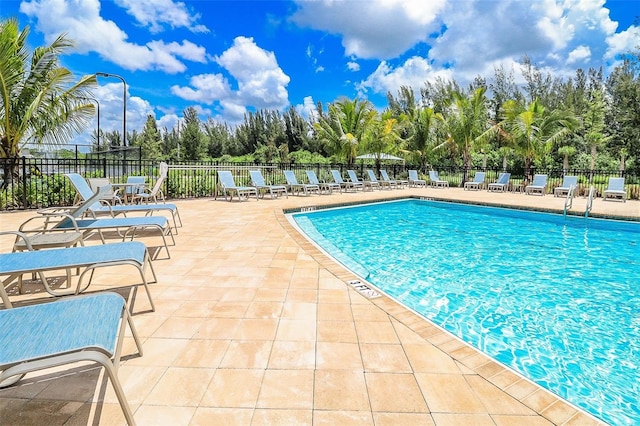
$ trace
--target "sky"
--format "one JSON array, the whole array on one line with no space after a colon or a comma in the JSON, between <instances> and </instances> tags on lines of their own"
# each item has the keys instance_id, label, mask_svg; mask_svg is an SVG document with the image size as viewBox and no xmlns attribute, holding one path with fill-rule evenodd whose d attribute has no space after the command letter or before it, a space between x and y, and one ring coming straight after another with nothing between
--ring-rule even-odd
<instances>
[{"instance_id":1,"label":"sky","mask_svg":"<svg viewBox=\"0 0 640 426\"><path fill-rule=\"evenodd\" d=\"M161 0L0 0L0 18L16 17L22 27L30 26L29 46L34 47L47 44L63 33L74 41L74 51L61 57L61 63L79 77L100 72L118 75L126 82L127 131L141 131L149 113L155 117L160 128L172 129L180 121L186 108L195 107L203 121L212 118L232 125L242 122L245 112L266 109L283 111L293 106L307 118L319 101L325 105L342 97L368 99L379 109L385 108L387 91L396 94L403 84L418 90L428 81L441 77L465 85L479 75L491 80L497 66L513 71L521 82L520 63L525 54L543 71L562 77L573 77L577 68L602 67L606 75L618 62L621 55L640 47L640 0L207 0L189 1ZM102 131L122 130L124 84L119 77L98 77L99 86L92 92L100 107L100 127ZM98 126L95 119L92 128L73 142L90 145L89 133Z\"/></svg>"}]
</instances>

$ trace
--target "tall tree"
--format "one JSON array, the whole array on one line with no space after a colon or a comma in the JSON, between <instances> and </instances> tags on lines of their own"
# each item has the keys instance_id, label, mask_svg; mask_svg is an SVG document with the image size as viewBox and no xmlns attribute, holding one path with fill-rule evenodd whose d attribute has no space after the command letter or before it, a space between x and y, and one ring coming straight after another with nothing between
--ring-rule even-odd
<instances>
[{"instance_id":1,"label":"tall tree","mask_svg":"<svg viewBox=\"0 0 640 426\"><path fill-rule=\"evenodd\" d=\"M8 19L0 23L0 158L19 158L21 148L28 143L33 144L61 145L69 142L75 134L79 133L87 128L95 112L94 105L87 101L91 88L96 86L95 75L84 76L77 81L68 69L60 66L59 56L73 46L72 42L63 35L56 38L50 45L36 48L30 54L27 42L29 27L20 30L17 19ZM14 170L9 166L10 162L6 162L7 167L4 171L4 186L14 175Z\"/></svg>"},{"instance_id":2,"label":"tall tree","mask_svg":"<svg viewBox=\"0 0 640 426\"><path fill-rule=\"evenodd\" d=\"M379 115L377 114L371 121L369 130L365 134L363 139L362 148L363 153L370 153L375 155L375 169L379 172L381 165L382 154L394 154L398 152L399 146L402 142L400 135L401 125L398 118L394 117L392 111L388 110Z\"/></svg>"},{"instance_id":3,"label":"tall tree","mask_svg":"<svg viewBox=\"0 0 640 426\"><path fill-rule=\"evenodd\" d=\"M349 163L353 163L357 155L358 146L362 139L376 113L370 102L356 99L351 100L345 98L337 101L329 105L326 115L319 107L318 114L318 118L314 125L317 136L327 147L328 151L345 159Z\"/></svg>"},{"instance_id":4,"label":"tall tree","mask_svg":"<svg viewBox=\"0 0 640 426\"><path fill-rule=\"evenodd\" d=\"M131 145L140 147L142 159L157 160L162 157L162 151L161 147L162 139L157 127L156 119L153 115L149 114L145 123L144 129L135 142L130 139Z\"/></svg>"},{"instance_id":5,"label":"tall tree","mask_svg":"<svg viewBox=\"0 0 640 426\"><path fill-rule=\"evenodd\" d=\"M438 145L437 140L439 129L444 119L440 113L435 113L432 108L425 106L414 110L407 118L406 121L407 134L406 141L407 145L403 152L408 153L418 160L421 171L425 171L430 157L432 153Z\"/></svg>"},{"instance_id":6,"label":"tall tree","mask_svg":"<svg viewBox=\"0 0 640 426\"><path fill-rule=\"evenodd\" d=\"M549 110L536 100L525 106L513 100L509 100L504 105L505 117L499 124L500 129L506 134L515 150L524 159L526 180L530 178L531 170L534 160L549 152L554 143L560 144L561 140L579 127L580 122L571 112L563 110Z\"/></svg>"},{"instance_id":7,"label":"tall tree","mask_svg":"<svg viewBox=\"0 0 640 426\"><path fill-rule=\"evenodd\" d=\"M487 100L485 94L486 90L484 87L480 87L467 94L458 90L451 92L450 100L446 106L443 114L444 118L444 127L446 134L446 138L442 146L446 146L450 148L452 152L456 153L462 157L464 170L463 182L467 181L467 173L471 166L471 151L486 137L486 133L489 127L488 122L488 117Z\"/></svg>"},{"instance_id":8,"label":"tall tree","mask_svg":"<svg viewBox=\"0 0 640 426\"><path fill-rule=\"evenodd\" d=\"M202 129L202 123L197 113L196 109L192 107L189 107L183 111L184 121L184 128L180 137L180 142L182 150L184 153L184 160L199 160L203 158L206 151L205 138Z\"/></svg>"}]
</instances>

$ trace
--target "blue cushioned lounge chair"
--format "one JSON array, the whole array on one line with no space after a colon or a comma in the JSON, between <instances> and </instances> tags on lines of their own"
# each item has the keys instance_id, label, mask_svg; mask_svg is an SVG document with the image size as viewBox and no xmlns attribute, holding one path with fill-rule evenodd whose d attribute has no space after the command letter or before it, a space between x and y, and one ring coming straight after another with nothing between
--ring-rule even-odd
<instances>
[{"instance_id":1,"label":"blue cushioned lounge chair","mask_svg":"<svg viewBox=\"0 0 640 426\"><path fill-rule=\"evenodd\" d=\"M578 176L564 176L562 184L554 189L554 197L564 196L568 195L571 191L573 196L578 185Z\"/></svg>"},{"instance_id":2,"label":"blue cushioned lounge chair","mask_svg":"<svg viewBox=\"0 0 640 426\"><path fill-rule=\"evenodd\" d=\"M427 184L426 180L420 179L418 176L417 170L409 170L408 173L408 180L409 186L427 186Z\"/></svg>"},{"instance_id":3,"label":"blue cushioned lounge chair","mask_svg":"<svg viewBox=\"0 0 640 426\"><path fill-rule=\"evenodd\" d=\"M252 182L252 185L257 189L259 194L262 192L266 193L267 191L271 196L271 198L275 198L283 194L288 198L288 194L286 186L282 185L268 185L265 181L261 171L259 170L251 170L249 171Z\"/></svg>"},{"instance_id":4,"label":"blue cushioned lounge chair","mask_svg":"<svg viewBox=\"0 0 640 426\"><path fill-rule=\"evenodd\" d=\"M236 186L233 176L232 171L224 171L218 170L217 172L222 190L224 196L227 201L233 201L233 195L236 194L240 202L244 198L248 199L250 195L254 195L258 200L258 190L254 187Z\"/></svg>"},{"instance_id":5,"label":"blue cushioned lounge chair","mask_svg":"<svg viewBox=\"0 0 640 426\"><path fill-rule=\"evenodd\" d=\"M496 182L488 184L488 191L493 192L493 191L500 192L505 192L508 188L510 177L510 173L500 173L500 174Z\"/></svg>"},{"instance_id":6,"label":"blue cushioned lounge chair","mask_svg":"<svg viewBox=\"0 0 640 426\"><path fill-rule=\"evenodd\" d=\"M479 190L483 188L485 184L485 179L486 173L484 172L476 172L473 181L469 181L465 182L463 189L466 190Z\"/></svg>"},{"instance_id":7,"label":"blue cushioned lounge chair","mask_svg":"<svg viewBox=\"0 0 640 426\"><path fill-rule=\"evenodd\" d=\"M625 178L609 178L608 187L603 193L603 200L617 199L626 202L627 194L624 186Z\"/></svg>"},{"instance_id":8,"label":"blue cushioned lounge chair","mask_svg":"<svg viewBox=\"0 0 640 426\"><path fill-rule=\"evenodd\" d=\"M12 306L4 288L26 273L37 273L46 291L53 296L62 296L80 293L87 289L91 282L93 271L98 268L111 266L128 265L135 267L138 271L153 311L155 309L146 277L147 266L152 275L154 283L157 279L146 246L140 242L126 242L98 245L42 250L33 251L26 235L16 231L3 231L0 235L7 235L12 234L24 239L29 251L25 251L9 253L0 253L0 276L8 276L1 282L0 295L6 308ZM84 268L79 276L76 287L65 290L54 290L49 286L44 272L64 269L70 270L75 268ZM87 273L90 273L88 280L84 284L84 278Z\"/></svg>"},{"instance_id":9,"label":"blue cushioned lounge chair","mask_svg":"<svg viewBox=\"0 0 640 426\"><path fill-rule=\"evenodd\" d=\"M344 181L341 174L339 170L330 170L335 183L339 184L341 188L345 190L345 192L350 189L357 191L358 187L364 190L364 186L362 183L350 181Z\"/></svg>"},{"instance_id":10,"label":"blue cushioned lounge chair","mask_svg":"<svg viewBox=\"0 0 640 426\"><path fill-rule=\"evenodd\" d=\"M444 180L441 180L437 171L431 170L429 172L430 181L432 186L437 187L443 188L445 187L449 187L449 182Z\"/></svg>"},{"instance_id":11,"label":"blue cushioned lounge chair","mask_svg":"<svg viewBox=\"0 0 640 426\"><path fill-rule=\"evenodd\" d=\"M547 178L547 174L535 174L533 180L531 184L525 187L525 194L529 194L538 193L543 196L544 196L546 192Z\"/></svg>"},{"instance_id":12,"label":"blue cushioned lounge chair","mask_svg":"<svg viewBox=\"0 0 640 426\"><path fill-rule=\"evenodd\" d=\"M391 179L388 174L386 170L381 169L380 172L381 177L384 182L388 182L390 186L391 187L395 186L396 188L400 188L404 185L408 185L408 180L396 179Z\"/></svg>"},{"instance_id":13,"label":"blue cushioned lounge chair","mask_svg":"<svg viewBox=\"0 0 640 426\"><path fill-rule=\"evenodd\" d=\"M366 169L367 173L369 177L370 182L371 182L378 185L377 186L381 189L385 188L385 187L390 190L391 186L390 182L382 180L378 180L373 170L369 169Z\"/></svg>"},{"instance_id":14,"label":"blue cushioned lounge chair","mask_svg":"<svg viewBox=\"0 0 640 426\"><path fill-rule=\"evenodd\" d=\"M310 192L314 192L319 193L320 189L318 185L311 183L309 184L299 183L295 174L293 170L284 170L283 172L288 185L291 192L299 194L301 192L305 195L310 195Z\"/></svg>"},{"instance_id":15,"label":"blue cushioned lounge chair","mask_svg":"<svg viewBox=\"0 0 640 426\"><path fill-rule=\"evenodd\" d=\"M160 212L165 211L170 213L173 220L173 225L174 229L182 225L181 219L176 205L168 203L133 204L127 205L105 205L101 203L105 198L110 198L106 195L100 199L96 200L88 207L88 211L95 217L102 215L116 216L122 214L126 216L127 213L142 213L150 215L156 212ZM70 180L74 187L80 200L85 202L92 197L95 192L84 178L80 174L74 173L69 173L65 175ZM112 188L108 189L107 194L113 194ZM143 192L138 193L139 197ZM140 184L144 184L144 179Z\"/></svg>"},{"instance_id":16,"label":"blue cushioned lounge chair","mask_svg":"<svg viewBox=\"0 0 640 426\"><path fill-rule=\"evenodd\" d=\"M128 424L135 425L133 414L128 404L117 374L126 329L125 324L129 326L136 345L138 354L142 357L142 347L124 299L118 294L106 292L61 299L57 301L7 309L0 311L0 387L10 386L19 381L25 374L50 368L56 366L55 375L69 375L68 371L59 369L63 366L72 365L80 362L92 362L104 367Z\"/></svg>"},{"instance_id":17,"label":"blue cushioned lounge chair","mask_svg":"<svg viewBox=\"0 0 640 426\"><path fill-rule=\"evenodd\" d=\"M320 188L320 191L324 191L329 193L333 193L333 189L337 189L340 193L341 189L340 184L333 182L320 182L314 170L307 170L306 172L308 179L311 184L316 185Z\"/></svg>"},{"instance_id":18,"label":"blue cushioned lounge chair","mask_svg":"<svg viewBox=\"0 0 640 426\"><path fill-rule=\"evenodd\" d=\"M379 188L380 186L379 182L378 182L359 180L354 170L347 170L347 172L351 181L352 182L359 185L360 186L365 190L369 187L372 191L375 187Z\"/></svg>"}]
</instances>

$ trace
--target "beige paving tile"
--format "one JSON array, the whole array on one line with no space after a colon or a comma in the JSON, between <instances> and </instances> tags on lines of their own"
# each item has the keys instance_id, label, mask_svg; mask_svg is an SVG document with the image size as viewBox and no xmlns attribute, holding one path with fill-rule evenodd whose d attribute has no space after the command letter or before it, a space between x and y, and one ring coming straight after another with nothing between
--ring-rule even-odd
<instances>
[{"instance_id":1,"label":"beige paving tile","mask_svg":"<svg viewBox=\"0 0 640 426\"><path fill-rule=\"evenodd\" d=\"M289 425L294 426L313 425L313 417L312 410L278 409L256 409L253 416L251 423L252 426L260 426L281 425L285 426Z\"/></svg>"},{"instance_id":2,"label":"beige paving tile","mask_svg":"<svg viewBox=\"0 0 640 426\"><path fill-rule=\"evenodd\" d=\"M319 342L324 341L333 342L356 343L358 341L354 323L349 321L317 321L317 338Z\"/></svg>"},{"instance_id":3,"label":"beige paving tile","mask_svg":"<svg viewBox=\"0 0 640 426\"><path fill-rule=\"evenodd\" d=\"M374 422L376 426L420 425L427 426L434 426L435 424L431 415L426 413L389 413L373 412Z\"/></svg>"},{"instance_id":4,"label":"beige paving tile","mask_svg":"<svg viewBox=\"0 0 640 426\"><path fill-rule=\"evenodd\" d=\"M215 371L214 376L205 392L200 403L199 407L254 408L260 391L264 374L264 370L260 369L226 369L220 368Z\"/></svg>"},{"instance_id":5,"label":"beige paving tile","mask_svg":"<svg viewBox=\"0 0 640 426\"><path fill-rule=\"evenodd\" d=\"M369 402L366 385L363 372L355 370L315 370L314 395L314 409L321 410L370 411L371 409Z\"/></svg>"},{"instance_id":6,"label":"beige paving tile","mask_svg":"<svg viewBox=\"0 0 640 426\"><path fill-rule=\"evenodd\" d=\"M436 374L418 373L416 376L417 381L424 395L430 410L435 413L488 413L483 404L462 375L446 374ZM438 424L437 418L435 423Z\"/></svg>"},{"instance_id":7,"label":"beige paving tile","mask_svg":"<svg viewBox=\"0 0 640 426\"><path fill-rule=\"evenodd\" d=\"M433 413L432 416L437 426L467 426L471 425L478 426L495 426L495 424L490 416L486 414L460 414L438 413Z\"/></svg>"},{"instance_id":8,"label":"beige paving tile","mask_svg":"<svg viewBox=\"0 0 640 426\"><path fill-rule=\"evenodd\" d=\"M182 406L186 406L197 407L214 374L215 369L173 367L167 370L154 387L144 402L145 405Z\"/></svg>"},{"instance_id":9,"label":"beige paving tile","mask_svg":"<svg viewBox=\"0 0 640 426\"><path fill-rule=\"evenodd\" d=\"M404 348L399 344L365 344L360 344L360 349L365 371L370 372L384 372L407 373L411 373L412 369L405 355Z\"/></svg>"},{"instance_id":10,"label":"beige paving tile","mask_svg":"<svg viewBox=\"0 0 640 426\"><path fill-rule=\"evenodd\" d=\"M269 340L251 340L249 341L234 341L228 342L228 346L224 354L220 363L220 368L257 369L262 369L266 368L269 360L270 354L272 350L273 342Z\"/></svg>"},{"instance_id":11,"label":"beige paving tile","mask_svg":"<svg viewBox=\"0 0 640 426\"><path fill-rule=\"evenodd\" d=\"M276 340L273 345L269 359L268 367L272 369L314 369L316 365L316 345L315 341L282 341Z\"/></svg>"},{"instance_id":12,"label":"beige paving tile","mask_svg":"<svg viewBox=\"0 0 640 426\"><path fill-rule=\"evenodd\" d=\"M395 330L389 321L380 322L380 321L372 322L374 321L356 321L355 324L358 337L360 343L369 343L392 344L399 343Z\"/></svg>"},{"instance_id":13,"label":"beige paving tile","mask_svg":"<svg viewBox=\"0 0 640 426\"><path fill-rule=\"evenodd\" d=\"M143 425L172 426L185 426L189 425L196 407L164 406L159 406L155 405L151 406L147 405L142 405L136 412L134 416L136 423Z\"/></svg>"},{"instance_id":14,"label":"beige paving tile","mask_svg":"<svg viewBox=\"0 0 640 426\"><path fill-rule=\"evenodd\" d=\"M270 369L265 371L264 378L256 406L258 408L283 409L287 408L294 409L313 409L314 375L313 370L276 370Z\"/></svg>"},{"instance_id":15,"label":"beige paving tile","mask_svg":"<svg viewBox=\"0 0 640 426\"><path fill-rule=\"evenodd\" d=\"M190 422L190 426L232 425L247 425L251 424L251 420L254 412L253 408L248 409L236 408L221 408L199 407L196 410Z\"/></svg>"},{"instance_id":16,"label":"beige paving tile","mask_svg":"<svg viewBox=\"0 0 640 426\"><path fill-rule=\"evenodd\" d=\"M331 426L335 425L348 426L368 425L373 424L372 413L368 411L343 411L345 410L335 411L315 410L313 413L313 425L318 426L322 425Z\"/></svg>"},{"instance_id":17,"label":"beige paving tile","mask_svg":"<svg viewBox=\"0 0 640 426\"><path fill-rule=\"evenodd\" d=\"M366 373L365 376L372 410L375 412L423 412L428 413L429 409L414 376L410 374L386 373Z\"/></svg>"},{"instance_id":18,"label":"beige paving tile","mask_svg":"<svg viewBox=\"0 0 640 426\"><path fill-rule=\"evenodd\" d=\"M359 345L355 343L337 342L317 342L316 367L319 370L363 370L363 363Z\"/></svg>"}]
</instances>

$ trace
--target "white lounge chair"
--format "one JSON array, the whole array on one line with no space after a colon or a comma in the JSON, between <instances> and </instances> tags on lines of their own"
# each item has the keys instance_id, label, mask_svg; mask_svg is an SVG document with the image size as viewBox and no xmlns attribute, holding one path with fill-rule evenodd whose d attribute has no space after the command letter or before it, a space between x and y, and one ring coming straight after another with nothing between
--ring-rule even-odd
<instances>
[{"instance_id":1,"label":"white lounge chair","mask_svg":"<svg viewBox=\"0 0 640 426\"><path fill-rule=\"evenodd\" d=\"M449 187L449 182L444 180L440 179L437 171L431 170L429 172L430 181L432 186L437 187L443 188L445 187Z\"/></svg>"},{"instance_id":2,"label":"white lounge chair","mask_svg":"<svg viewBox=\"0 0 640 426\"><path fill-rule=\"evenodd\" d=\"M366 169L367 173L369 177L369 181L376 184L381 189L385 188L386 187L387 189L391 189L391 185L390 181L378 180L373 170L369 169Z\"/></svg>"},{"instance_id":3,"label":"white lounge chair","mask_svg":"<svg viewBox=\"0 0 640 426\"><path fill-rule=\"evenodd\" d=\"M118 205L122 205L123 203L122 197L120 197L121 190L117 189L114 189L109 179L105 178L88 178L87 181L92 192L95 193L100 187L107 186L111 186L111 191L108 192L104 198L111 206ZM78 197L81 198L79 194Z\"/></svg>"},{"instance_id":4,"label":"white lounge chair","mask_svg":"<svg viewBox=\"0 0 640 426\"><path fill-rule=\"evenodd\" d=\"M251 170L249 171L252 182L252 185L257 189L259 194L262 192L269 192L272 198L276 198L284 194L288 198L287 186L281 185L270 185L266 183L262 174L261 170Z\"/></svg>"},{"instance_id":5,"label":"white lounge chair","mask_svg":"<svg viewBox=\"0 0 640 426\"><path fill-rule=\"evenodd\" d=\"M409 186L427 186L427 184L426 180L421 179L418 177L418 173L417 170L409 170L408 173L408 180Z\"/></svg>"},{"instance_id":6,"label":"white lounge chair","mask_svg":"<svg viewBox=\"0 0 640 426\"><path fill-rule=\"evenodd\" d=\"M612 199L625 201L626 203L627 193L624 186L625 178L616 178L610 177L608 183L608 187L603 193L603 199L604 201Z\"/></svg>"},{"instance_id":7,"label":"white lounge chair","mask_svg":"<svg viewBox=\"0 0 640 426\"><path fill-rule=\"evenodd\" d=\"M548 178L546 174L535 174L533 180L531 184L525 187L525 194L529 194L538 193L543 196L545 195L546 191L547 180Z\"/></svg>"},{"instance_id":8,"label":"white lounge chair","mask_svg":"<svg viewBox=\"0 0 640 426\"><path fill-rule=\"evenodd\" d=\"M302 192L305 196L310 195L311 192L315 192L319 194L320 189L319 186L311 183L309 184L299 183L295 174L293 170L284 170L283 172L288 185L291 192L295 194Z\"/></svg>"},{"instance_id":9,"label":"white lounge chair","mask_svg":"<svg viewBox=\"0 0 640 426\"><path fill-rule=\"evenodd\" d=\"M347 170L350 179L353 183L361 185L364 190L366 190L366 188L370 188L372 191L375 187L379 188L380 186L379 182L378 182L359 180L354 170Z\"/></svg>"},{"instance_id":10,"label":"white lounge chair","mask_svg":"<svg viewBox=\"0 0 640 426\"><path fill-rule=\"evenodd\" d=\"M154 203L135 205L105 205L101 203L105 197L101 199L95 200L95 202L88 206L88 210L95 216L104 215L116 216L122 214L126 216L127 213L143 213L147 215L151 215L156 212L160 212L165 211L170 213L173 221L174 230L183 225L176 205L168 203ZM80 175L76 173L70 173L65 175L72 183L81 201L85 201L92 197L95 193L84 178ZM105 193L107 194L113 192L110 186Z\"/></svg>"},{"instance_id":11,"label":"white lounge chair","mask_svg":"<svg viewBox=\"0 0 640 426\"><path fill-rule=\"evenodd\" d=\"M162 203L166 203L166 202L162 188L163 184L167 177L169 168L168 164L164 162L161 162L159 168L160 175L151 189L149 189L146 185L140 188L136 196L140 200L148 204L151 200L154 203L159 203L158 198Z\"/></svg>"},{"instance_id":12,"label":"white lounge chair","mask_svg":"<svg viewBox=\"0 0 640 426\"><path fill-rule=\"evenodd\" d=\"M136 345L138 354L142 357L142 347L132 320L123 298L119 294L106 292L61 299L57 301L7 309L0 311L0 387L10 386L19 381L25 374L54 367L55 374L63 376L69 374L67 370L60 367L83 362L96 363L105 368L127 422L131 426L136 424L117 374L126 329L125 324L129 326ZM61 388L60 393L69 392Z\"/></svg>"},{"instance_id":13,"label":"white lounge chair","mask_svg":"<svg viewBox=\"0 0 640 426\"><path fill-rule=\"evenodd\" d=\"M473 181L469 181L465 182L463 189L466 190L478 190L482 189L485 185L485 179L486 173L484 172L476 172Z\"/></svg>"},{"instance_id":14,"label":"white lounge chair","mask_svg":"<svg viewBox=\"0 0 640 426\"><path fill-rule=\"evenodd\" d=\"M489 192L503 192L507 191L509 183L510 177L510 173L500 173L500 174L496 182L490 183L487 188Z\"/></svg>"},{"instance_id":15,"label":"white lounge chair","mask_svg":"<svg viewBox=\"0 0 640 426\"><path fill-rule=\"evenodd\" d=\"M142 242L124 242L108 244L43 250L33 250L26 235L17 231L3 231L0 235L16 235L25 240L28 251L24 251L8 253L0 253L0 276L7 276L3 279L0 294L6 308L12 305L4 288L17 279L21 288L21 275L29 273L37 273L46 291L53 296L62 296L81 293L89 287L95 269L103 267L126 265L134 266L139 272L152 309L155 309L146 277L147 266L153 277L153 283L157 280L147 248ZM59 270L70 270L75 268L84 268L80 274L75 288L70 287L66 290L55 290L50 287L44 273L48 271ZM90 272L89 280L84 284L84 276Z\"/></svg>"},{"instance_id":16,"label":"white lounge chair","mask_svg":"<svg viewBox=\"0 0 640 426\"><path fill-rule=\"evenodd\" d=\"M562 184L554 189L554 196L556 197L565 196L569 194L569 192L573 192L573 196L578 186L578 176L564 176Z\"/></svg>"},{"instance_id":17,"label":"white lounge chair","mask_svg":"<svg viewBox=\"0 0 640 426\"><path fill-rule=\"evenodd\" d=\"M340 192L341 188L340 184L333 182L320 182L314 170L307 170L306 172L308 179L311 184L317 185L320 189L320 191L325 191L331 194L335 188Z\"/></svg>"},{"instance_id":18,"label":"white lounge chair","mask_svg":"<svg viewBox=\"0 0 640 426\"><path fill-rule=\"evenodd\" d=\"M217 172L223 195L227 201L233 201L233 195L236 194L240 202L244 198L248 199L252 195L256 196L256 200L258 200L258 190L254 187L236 186L233 176L232 171L224 171L218 170Z\"/></svg>"},{"instance_id":19,"label":"white lounge chair","mask_svg":"<svg viewBox=\"0 0 640 426\"><path fill-rule=\"evenodd\" d=\"M345 190L345 192L352 188L355 192L359 188L364 190L364 186L362 183L350 181L344 181L341 174L338 170L330 170L335 183L339 184L341 188Z\"/></svg>"}]
</instances>

